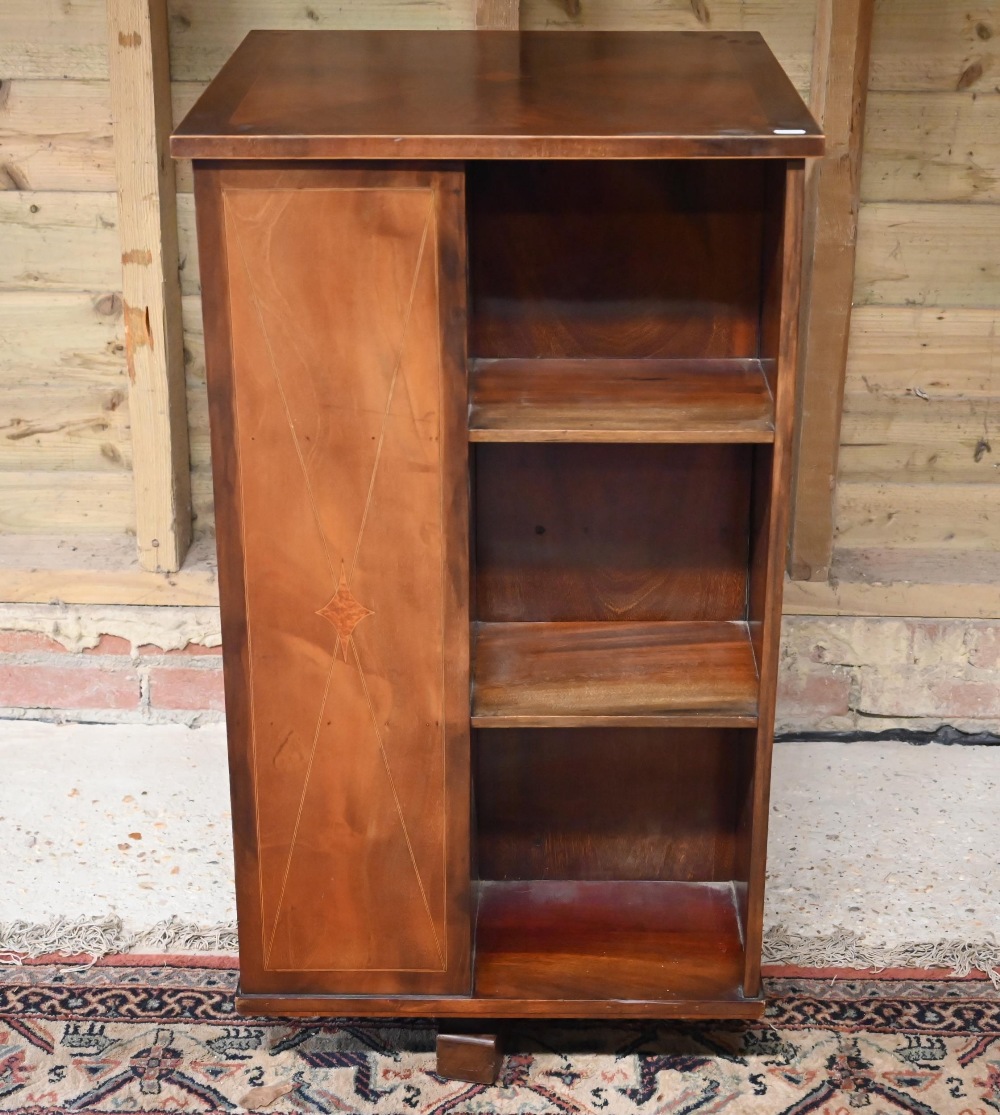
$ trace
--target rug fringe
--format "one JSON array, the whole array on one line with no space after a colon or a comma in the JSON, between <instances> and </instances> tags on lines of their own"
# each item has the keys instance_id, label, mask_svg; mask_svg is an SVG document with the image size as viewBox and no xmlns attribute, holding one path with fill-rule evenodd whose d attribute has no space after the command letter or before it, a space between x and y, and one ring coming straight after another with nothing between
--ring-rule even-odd
<instances>
[{"instance_id":1,"label":"rug fringe","mask_svg":"<svg viewBox=\"0 0 1000 1115\"><path fill-rule=\"evenodd\" d=\"M891 968L949 969L957 976L967 976L973 970L984 971L996 989L1000 990L1000 944L994 939L977 942L954 940L908 943L886 946L868 944L862 937L850 930L840 930L830 934L812 937L787 930L783 925L769 927L764 934L764 962L771 964L783 964L809 968L842 968L880 971Z\"/></svg>"},{"instance_id":2,"label":"rug fringe","mask_svg":"<svg viewBox=\"0 0 1000 1115\"><path fill-rule=\"evenodd\" d=\"M47 955L88 956L96 960L108 955L129 953L139 949L161 953L178 952L235 953L239 944L235 924L200 926L183 922L174 916L141 931L127 931L120 916L111 915L98 919L57 917L43 924L20 921L0 923L0 964L19 964L24 959ZM806 936L779 925L768 928L764 936L764 962L810 968L842 968L879 971L891 968L950 969L956 976L965 976L974 970L982 970L1000 991L1000 945L995 939L979 942L952 940L898 944L893 946L870 945L854 931L844 930L821 936Z\"/></svg>"},{"instance_id":3,"label":"rug fringe","mask_svg":"<svg viewBox=\"0 0 1000 1115\"><path fill-rule=\"evenodd\" d=\"M172 950L217 953L236 952L238 945L236 926L231 924L201 926L184 923L176 917L168 918L140 931L127 931L120 916L110 915L100 919L55 917L43 925L26 921L0 922L0 964L18 964L24 959L53 954L73 956L86 955L96 960L108 955L132 952L141 949L165 953Z\"/></svg>"}]
</instances>

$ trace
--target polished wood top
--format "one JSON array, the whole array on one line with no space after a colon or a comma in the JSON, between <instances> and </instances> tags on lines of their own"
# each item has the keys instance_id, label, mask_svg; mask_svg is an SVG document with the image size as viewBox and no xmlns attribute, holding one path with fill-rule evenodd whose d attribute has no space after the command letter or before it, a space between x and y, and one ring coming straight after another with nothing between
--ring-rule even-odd
<instances>
[{"instance_id":1,"label":"polished wood top","mask_svg":"<svg viewBox=\"0 0 1000 1115\"><path fill-rule=\"evenodd\" d=\"M255 31L247 37L174 133L171 146L174 156L200 158L397 159L765 157L794 158L822 154L822 133L759 33L751 32Z\"/></svg>"}]
</instances>

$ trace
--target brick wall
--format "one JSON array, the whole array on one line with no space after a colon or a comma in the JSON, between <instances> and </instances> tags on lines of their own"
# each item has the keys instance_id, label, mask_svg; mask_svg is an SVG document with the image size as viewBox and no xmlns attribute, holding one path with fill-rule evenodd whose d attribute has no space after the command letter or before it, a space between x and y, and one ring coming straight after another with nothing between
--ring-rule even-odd
<instances>
[{"instance_id":1,"label":"brick wall","mask_svg":"<svg viewBox=\"0 0 1000 1115\"><path fill-rule=\"evenodd\" d=\"M1000 733L1000 621L832 617L788 617L784 618L777 726L780 735L807 732L868 732L907 728L922 732L949 725L965 732Z\"/></svg>"},{"instance_id":2,"label":"brick wall","mask_svg":"<svg viewBox=\"0 0 1000 1115\"><path fill-rule=\"evenodd\" d=\"M0 717L143 723L202 723L225 718L218 616L214 609L52 607L0 605ZM778 734L872 732L903 728L931 732L943 726L1000 735L1000 621L786 617L784 622L777 725Z\"/></svg>"},{"instance_id":3,"label":"brick wall","mask_svg":"<svg viewBox=\"0 0 1000 1115\"><path fill-rule=\"evenodd\" d=\"M0 630L0 717L27 717L35 719L141 723L201 723L225 718L220 649L191 642L181 648L167 649L152 643L135 646L121 636L102 634L93 647L70 649L56 639L40 632Z\"/></svg>"}]
</instances>

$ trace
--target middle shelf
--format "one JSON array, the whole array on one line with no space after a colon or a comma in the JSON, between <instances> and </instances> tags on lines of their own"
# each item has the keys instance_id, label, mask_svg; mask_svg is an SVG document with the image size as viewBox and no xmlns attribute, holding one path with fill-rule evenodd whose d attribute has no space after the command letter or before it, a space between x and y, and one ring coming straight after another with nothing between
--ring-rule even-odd
<instances>
[{"instance_id":1,"label":"middle shelf","mask_svg":"<svg viewBox=\"0 0 1000 1115\"><path fill-rule=\"evenodd\" d=\"M652 622L510 622L473 624L472 726L479 728L515 727L656 726L754 727L757 723L758 675L747 622L741 621Z\"/></svg>"},{"instance_id":2,"label":"middle shelf","mask_svg":"<svg viewBox=\"0 0 1000 1115\"><path fill-rule=\"evenodd\" d=\"M708 442L767 443L774 441L774 403L768 381L766 362L756 359L518 359L475 359L470 362L469 438L474 442L643 442L647 443Z\"/></svg>"}]
</instances>

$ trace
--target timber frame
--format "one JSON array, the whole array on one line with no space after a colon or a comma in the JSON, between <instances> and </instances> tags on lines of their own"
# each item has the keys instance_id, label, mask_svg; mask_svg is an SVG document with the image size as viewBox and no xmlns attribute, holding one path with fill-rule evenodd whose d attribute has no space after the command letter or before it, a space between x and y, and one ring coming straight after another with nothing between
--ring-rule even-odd
<instances>
[{"instance_id":1,"label":"timber frame","mask_svg":"<svg viewBox=\"0 0 1000 1115\"><path fill-rule=\"evenodd\" d=\"M141 569L167 574L179 570L191 540L191 493L174 170L166 148L172 121L166 0L108 0L109 66L120 230L122 237L122 288L132 436L132 466L136 500L136 538Z\"/></svg>"},{"instance_id":2,"label":"timber frame","mask_svg":"<svg viewBox=\"0 0 1000 1115\"><path fill-rule=\"evenodd\" d=\"M800 355L800 410L790 538L790 573L794 580L827 581L833 550L836 486L845 378L852 309L860 187L860 171L875 0L818 0L815 34L811 108L827 137L826 155L808 167Z\"/></svg>"}]
</instances>

